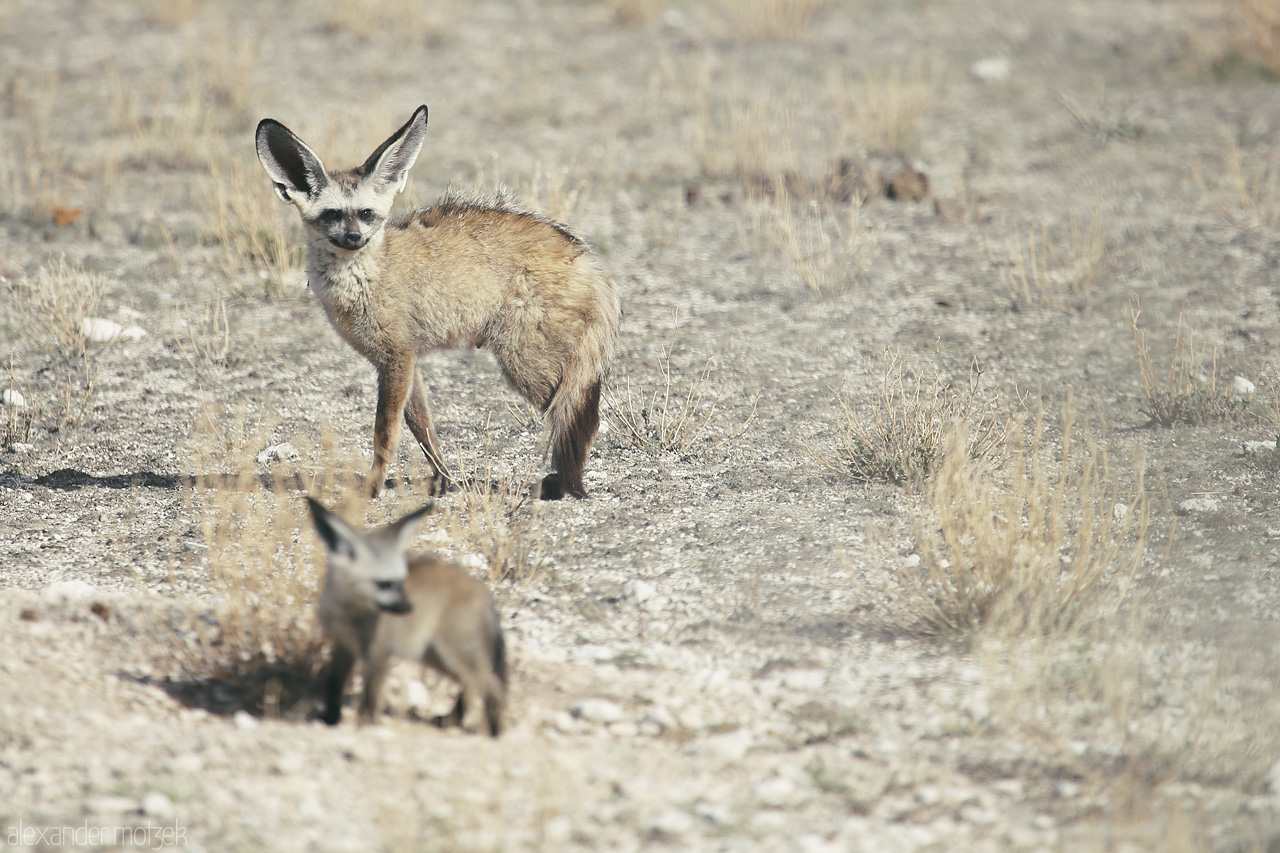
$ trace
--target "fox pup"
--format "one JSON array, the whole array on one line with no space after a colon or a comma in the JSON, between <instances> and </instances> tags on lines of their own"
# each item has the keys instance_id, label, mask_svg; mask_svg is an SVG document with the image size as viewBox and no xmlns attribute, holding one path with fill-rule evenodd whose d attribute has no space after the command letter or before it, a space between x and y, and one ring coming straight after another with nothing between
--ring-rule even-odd
<instances>
[{"instance_id":1,"label":"fox pup","mask_svg":"<svg viewBox=\"0 0 1280 853\"><path fill-rule=\"evenodd\" d=\"M321 719L330 726L339 723L346 688L357 657L361 661L364 687L358 710L361 722L373 722L380 708L380 696L392 656L421 661L457 681L462 686L452 713L434 720L438 726L460 725L472 732L479 730L481 713L491 735L496 738L502 730L507 684L504 643L498 616L486 586L456 566L427 554L407 560L405 553L423 517L432 510L431 504L383 527L365 533L355 529L309 496L311 516L327 551L327 570L319 605L320 625L335 648L325 687L325 706Z\"/></svg>"},{"instance_id":2,"label":"fox pup","mask_svg":"<svg viewBox=\"0 0 1280 853\"><path fill-rule=\"evenodd\" d=\"M586 497L582 471L598 427L601 385L611 360L620 314L618 295L584 241L564 225L518 207L506 189L486 198L450 190L433 206L388 219L395 195L402 191L425 138L428 108L420 106L408 121L355 169L330 172L308 146L278 121L262 119L256 131L257 154L280 199L297 207L307 235L307 278L337 332L377 368L378 392L370 492L379 495L398 439L402 415L427 458L439 487L455 482L441 454L416 363L418 354L449 347L485 347L492 351L506 380L547 417L553 471L541 481L541 498Z\"/></svg>"}]
</instances>

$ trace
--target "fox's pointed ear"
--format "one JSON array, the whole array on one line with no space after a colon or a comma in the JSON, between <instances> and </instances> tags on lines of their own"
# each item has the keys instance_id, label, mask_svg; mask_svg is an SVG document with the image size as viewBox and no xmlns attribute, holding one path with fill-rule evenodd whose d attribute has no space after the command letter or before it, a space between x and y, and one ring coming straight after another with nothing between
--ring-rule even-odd
<instances>
[{"instance_id":1,"label":"fox's pointed ear","mask_svg":"<svg viewBox=\"0 0 1280 853\"><path fill-rule=\"evenodd\" d=\"M321 160L313 151L285 126L271 119L263 119L258 126L256 134L256 147L259 160L273 182L276 193L284 202L294 204L304 198L312 197L329 182L328 174Z\"/></svg>"},{"instance_id":2,"label":"fox's pointed ear","mask_svg":"<svg viewBox=\"0 0 1280 853\"><path fill-rule=\"evenodd\" d=\"M388 528L396 538L397 544L400 551L407 551L417 534L423 519L434 510L434 501L390 524Z\"/></svg>"},{"instance_id":3,"label":"fox's pointed ear","mask_svg":"<svg viewBox=\"0 0 1280 853\"><path fill-rule=\"evenodd\" d=\"M422 105L414 113L409 121L377 148L361 167L361 173L365 178L374 180L376 189L381 193L392 187L395 193L402 191L407 182L408 172L415 162L425 139L428 109L426 105Z\"/></svg>"},{"instance_id":4,"label":"fox's pointed ear","mask_svg":"<svg viewBox=\"0 0 1280 853\"><path fill-rule=\"evenodd\" d=\"M350 560L354 560L356 556L355 542L359 535L339 517L310 496L306 497L316 530L330 553L340 555Z\"/></svg>"}]
</instances>

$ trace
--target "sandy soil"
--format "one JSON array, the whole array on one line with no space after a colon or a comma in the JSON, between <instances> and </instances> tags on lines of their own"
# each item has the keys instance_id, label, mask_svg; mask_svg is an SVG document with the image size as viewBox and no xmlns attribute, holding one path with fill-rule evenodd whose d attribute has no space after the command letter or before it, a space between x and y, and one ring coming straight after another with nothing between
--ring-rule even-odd
<instances>
[{"instance_id":1,"label":"sandy soil","mask_svg":"<svg viewBox=\"0 0 1280 853\"><path fill-rule=\"evenodd\" d=\"M1229 9L1207 2L835 1L794 40L746 37L732 14L753 4L673 2L646 16L644 3L392 3L367 27L356 4L13 1L0 4L0 275L0 345L17 388L39 389L58 373L17 308L24 286L60 256L105 282L101 314L148 334L91 350L99 377L85 421L75 429L35 429L0 451L0 848L61 849L94 840L71 830L130 831L88 846L180 846L212 850L1275 850L1280 842L1280 728L1273 657L1280 543L1275 459L1240 452L1243 441L1274 439L1275 346L1280 335L1280 197L1275 180L1280 104L1274 77L1239 43ZM543 506L536 522L549 560L529 583L495 586L513 654L512 730L498 741L434 729L412 717L414 668L399 669L389 691L393 713L374 727L261 717L230 702L195 701L171 680L167 615L176 607L215 608L193 438L201 411L240 409L270 425L269 443L291 441L303 455L262 471L345 465L317 449L329 428L346 454L371 455L373 372L328 326L296 267L268 299L255 269L227 263L213 208L218 186L272 200L251 145L257 119L278 118L338 166L359 162L421 102L430 105L429 137L403 204L427 204L447 186L508 181L596 244L625 304L614 387L661 388L665 347L679 386L711 361L718 411L705 436L675 453L634 446L614 411L589 463L590 500ZM871 589L912 568L911 489L856 481L821 466L809 448L832 448L843 397L864 412L875 399L885 347L962 381L975 358L994 400L1075 404L1103 421L1117 476L1131 483L1138 449L1153 507L1146 557L1123 626L1048 646L1009 639L948 643L895 627ZM446 454L475 458L485 433L499 463L527 471L539 448L487 354L444 352L421 360ZM1259 386L1249 415L1198 425L1150 427L1129 316L1136 299L1158 363L1169 364L1179 321L1219 355L1221 377L1246 376ZM870 187L848 257L840 254L848 204L829 203L833 293L815 296L782 246L758 175L788 169L816 184L844 158L858 162ZM1066 255L1072 226L1097 212L1108 250L1090 295L1061 309L1017 303L1000 283L1006 240L1048 226ZM178 344L220 293L227 300L229 359ZM401 447L401 486L370 517L421 501L422 459ZM908 165L929 177L924 199L887 199L878 185ZM1008 59L1007 76L979 80L974 62ZM919 119L896 119L877 102L906 109L922 91Z\"/></svg>"}]
</instances>

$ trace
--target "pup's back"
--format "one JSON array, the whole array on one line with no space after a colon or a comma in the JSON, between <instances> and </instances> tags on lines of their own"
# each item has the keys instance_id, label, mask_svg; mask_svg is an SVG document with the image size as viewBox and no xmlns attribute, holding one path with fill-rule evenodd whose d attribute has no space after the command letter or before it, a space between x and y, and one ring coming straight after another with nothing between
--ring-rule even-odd
<instances>
[{"instance_id":1,"label":"pup's back","mask_svg":"<svg viewBox=\"0 0 1280 853\"><path fill-rule=\"evenodd\" d=\"M380 616L375 643L391 655L423 662L456 680L462 689L452 713L436 722L442 725L458 724L475 731L481 707L491 735L499 735L506 701L507 677L504 644L497 613L486 586L459 567L429 554L410 559L404 592L413 609L404 615L385 613Z\"/></svg>"}]
</instances>

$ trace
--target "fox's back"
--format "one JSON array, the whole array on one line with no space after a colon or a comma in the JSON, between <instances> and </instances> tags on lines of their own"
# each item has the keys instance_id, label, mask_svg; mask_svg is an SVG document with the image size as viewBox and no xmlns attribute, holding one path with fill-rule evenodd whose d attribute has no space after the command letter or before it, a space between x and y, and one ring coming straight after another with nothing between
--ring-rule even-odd
<instances>
[{"instance_id":1,"label":"fox's back","mask_svg":"<svg viewBox=\"0 0 1280 853\"><path fill-rule=\"evenodd\" d=\"M442 636L453 638L459 632L476 634L476 626L489 626L488 612L493 610L486 586L455 565L431 555L422 555L410 560L408 577L404 585L405 594L413 608L404 615L381 614L378 625L378 642L385 645L394 656L421 661L430 646ZM475 642L484 642L485 637L463 638Z\"/></svg>"}]
</instances>

